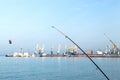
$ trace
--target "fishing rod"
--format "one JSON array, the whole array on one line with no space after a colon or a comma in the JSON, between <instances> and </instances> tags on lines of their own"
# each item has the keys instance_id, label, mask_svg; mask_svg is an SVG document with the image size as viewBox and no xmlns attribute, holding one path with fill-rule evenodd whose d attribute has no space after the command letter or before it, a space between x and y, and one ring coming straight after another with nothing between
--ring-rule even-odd
<instances>
[{"instance_id":1,"label":"fishing rod","mask_svg":"<svg viewBox=\"0 0 120 80\"><path fill-rule=\"evenodd\" d=\"M66 36L64 37L68 39L79 48L88 58L99 70L107 80L110 80L108 77L103 71L93 60L82 48L69 37L66 35L64 33L54 26L50 26L53 28L63 35L64 36Z\"/></svg>"}]
</instances>

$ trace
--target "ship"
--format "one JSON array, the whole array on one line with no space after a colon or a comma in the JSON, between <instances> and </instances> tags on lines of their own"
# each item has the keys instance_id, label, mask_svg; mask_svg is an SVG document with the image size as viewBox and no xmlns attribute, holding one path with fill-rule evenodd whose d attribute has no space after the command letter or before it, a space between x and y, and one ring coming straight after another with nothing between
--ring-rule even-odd
<instances>
[{"instance_id":1,"label":"ship","mask_svg":"<svg viewBox=\"0 0 120 80\"><path fill-rule=\"evenodd\" d=\"M30 53L26 52L23 51L23 47L22 49L21 47L19 52L10 53L5 55L7 57L28 57L32 56Z\"/></svg>"}]
</instances>

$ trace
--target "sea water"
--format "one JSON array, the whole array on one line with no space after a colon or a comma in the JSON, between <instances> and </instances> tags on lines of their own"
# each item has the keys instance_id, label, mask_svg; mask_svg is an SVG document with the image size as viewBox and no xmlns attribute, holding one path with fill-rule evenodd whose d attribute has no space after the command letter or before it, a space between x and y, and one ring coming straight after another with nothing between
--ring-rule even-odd
<instances>
[{"instance_id":1,"label":"sea water","mask_svg":"<svg viewBox=\"0 0 120 80\"><path fill-rule=\"evenodd\" d=\"M31 58L17 57L19 58L11 57L0 57L0 80L106 80L106 79L102 74L93 64L88 58L76 57L43 57ZM93 58L93 59L106 74L110 79L111 80L120 80L120 58Z\"/></svg>"}]
</instances>

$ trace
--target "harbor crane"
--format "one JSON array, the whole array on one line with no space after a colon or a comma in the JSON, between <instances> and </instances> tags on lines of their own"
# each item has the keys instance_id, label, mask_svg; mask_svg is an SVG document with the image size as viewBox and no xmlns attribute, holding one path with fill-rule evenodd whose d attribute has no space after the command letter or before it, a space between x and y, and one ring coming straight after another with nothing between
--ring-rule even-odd
<instances>
[{"instance_id":1,"label":"harbor crane","mask_svg":"<svg viewBox=\"0 0 120 80\"><path fill-rule=\"evenodd\" d=\"M105 37L109 40L112 45L112 48L111 48L109 53L112 54L120 54L120 50L114 42L104 33Z\"/></svg>"}]
</instances>

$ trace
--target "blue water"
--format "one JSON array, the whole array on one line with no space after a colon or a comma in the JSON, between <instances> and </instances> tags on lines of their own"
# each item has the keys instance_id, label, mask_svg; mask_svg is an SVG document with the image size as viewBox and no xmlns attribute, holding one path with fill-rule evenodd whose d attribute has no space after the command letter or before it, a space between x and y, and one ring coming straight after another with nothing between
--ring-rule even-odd
<instances>
[{"instance_id":1,"label":"blue water","mask_svg":"<svg viewBox=\"0 0 120 80\"><path fill-rule=\"evenodd\" d=\"M90 59L84 58L50 58L41 57L37 58L22 58L4 57L0 57L0 80L106 80L105 78L99 71L89 60ZM120 80L120 58L94 58L93 60L99 65L108 76L110 79L111 80Z\"/></svg>"}]
</instances>

